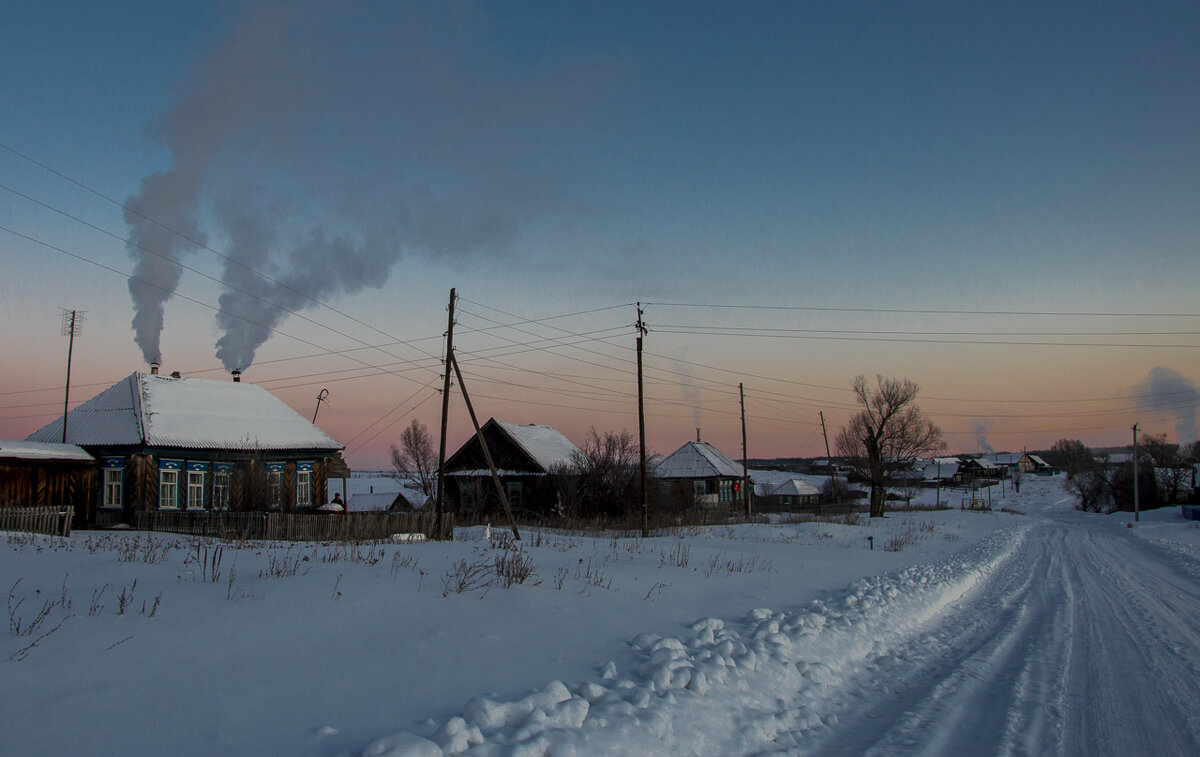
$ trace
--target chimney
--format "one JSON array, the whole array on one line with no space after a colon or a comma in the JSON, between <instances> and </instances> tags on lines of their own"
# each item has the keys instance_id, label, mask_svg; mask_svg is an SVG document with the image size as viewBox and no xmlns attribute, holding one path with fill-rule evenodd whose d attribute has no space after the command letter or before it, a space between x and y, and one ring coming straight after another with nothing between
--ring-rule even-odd
<instances>
[{"instance_id":1,"label":"chimney","mask_svg":"<svg viewBox=\"0 0 1200 757\"><path fill-rule=\"evenodd\" d=\"M150 369L151 375L159 375L160 364L157 362L152 362L150 365Z\"/></svg>"},{"instance_id":2,"label":"chimney","mask_svg":"<svg viewBox=\"0 0 1200 757\"><path fill-rule=\"evenodd\" d=\"M696 427L696 442L699 443L701 442L701 431L700 427Z\"/></svg>"},{"instance_id":3,"label":"chimney","mask_svg":"<svg viewBox=\"0 0 1200 757\"><path fill-rule=\"evenodd\" d=\"M241 371L238 369L234 369L231 373L233 382L240 383L241 379Z\"/></svg>"}]
</instances>

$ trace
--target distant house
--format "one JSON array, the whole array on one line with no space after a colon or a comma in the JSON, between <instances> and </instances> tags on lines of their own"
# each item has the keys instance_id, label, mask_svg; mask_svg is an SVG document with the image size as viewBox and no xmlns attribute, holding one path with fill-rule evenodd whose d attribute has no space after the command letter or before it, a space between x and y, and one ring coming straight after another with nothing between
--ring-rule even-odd
<instances>
[{"instance_id":1,"label":"distant house","mask_svg":"<svg viewBox=\"0 0 1200 757\"><path fill-rule=\"evenodd\" d=\"M74 507L75 514L74 525L79 528L87 523L89 514L97 498L97 474L96 459L78 445L9 440L0 440L0 508L13 507Z\"/></svg>"},{"instance_id":2,"label":"distant house","mask_svg":"<svg viewBox=\"0 0 1200 757\"><path fill-rule=\"evenodd\" d=\"M819 504L820 492L814 485L801 478L793 478L774 484L756 484L754 488L755 502L755 509L760 512L776 512L793 511L803 507Z\"/></svg>"},{"instance_id":3,"label":"distant house","mask_svg":"<svg viewBox=\"0 0 1200 757\"><path fill-rule=\"evenodd\" d=\"M325 461L344 447L260 386L240 382L236 373L233 381L171 377L135 372L68 413L66 440L84 449L98 460L100 479L94 490L96 508L89 521L101 525L132 521L135 512L153 510L179 512L278 510L288 512L309 510L326 502ZM29 435L27 442L50 442L62 439L62 418Z\"/></svg>"},{"instance_id":4,"label":"distant house","mask_svg":"<svg viewBox=\"0 0 1200 757\"><path fill-rule=\"evenodd\" d=\"M1043 460L1040 456L1024 453L1019 460L1018 467L1021 473L1046 474L1053 472L1053 467Z\"/></svg>"},{"instance_id":5,"label":"distant house","mask_svg":"<svg viewBox=\"0 0 1200 757\"><path fill-rule=\"evenodd\" d=\"M579 449L558 431L548 426L511 424L491 418L481 428L506 496L514 513L522 512L546 514L560 510L562 503L559 477L571 464L573 455L580 453ZM445 461L447 507L460 513L503 511L482 447L476 435L472 436Z\"/></svg>"},{"instance_id":6,"label":"distant house","mask_svg":"<svg viewBox=\"0 0 1200 757\"><path fill-rule=\"evenodd\" d=\"M959 458L943 458L934 458L925 464L922 473L922 480L928 485L954 486L960 483L961 479L959 472L960 462Z\"/></svg>"},{"instance_id":7,"label":"distant house","mask_svg":"<svg viewBox=\"0 0 1200 757\"><path fill-rule=\"evenodd\" d=\"M1001 477L1003 470L988 458L963 458L958 467L958 483L967 484L973 481L990 480L997 480Z\"/></svg>"},{"instance_id":8,"label":"distant house","mask_svg":"<svg viewBox=\"0 0 1200 757\"><path fill-rule=\"evenodd\" d=\"M991 456L992 462L998 467L1006 471L1010 471L1018 467L1023 454L1015 453L997 453Z\"/></svg>"},{"instance_id":9,"label":"distant house","mask_svg":"<svg viewBox=\"0 0 1200 757\"><path fill-rule=\"evenodd\" d=\"M696 441L686 443L670 455L658 462L653 472L666 486L669 496L678 507L709 507L732 506L740 500L738 491L743 474L743 467L708 443Z\"/></svg>"}]
</instances>

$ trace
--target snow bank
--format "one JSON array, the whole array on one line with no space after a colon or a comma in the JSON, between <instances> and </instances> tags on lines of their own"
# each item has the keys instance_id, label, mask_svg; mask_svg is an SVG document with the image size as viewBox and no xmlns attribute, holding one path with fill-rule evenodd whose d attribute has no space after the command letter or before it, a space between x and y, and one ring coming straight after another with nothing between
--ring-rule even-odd
<instances>
[{"instance_id":1,"label":"snow bank","mask_svg":"<svg viewBox=\"0 0 1200 757\"><path fill-rule=\"evenodd\" d=\"M793 611L755 609L736 621L702 617L679 637L642 634L632 639L633 661L623 673L611 661L602 666L595 679L571 686L557 680L522 698L506 702L477 696L460 713L425 735L401 732L376 740L363 753L368 757L556 755L673 753L680 754L745 753L785 735L790 739L836 724L836 715L822 693L840 680L844 670L869 660L886 670L889 652L949 605L962 598L1012 555L1028 531L1023 527L1001 532L948 559L852 582L846 590Z\"/></svg>"}]
</instances>

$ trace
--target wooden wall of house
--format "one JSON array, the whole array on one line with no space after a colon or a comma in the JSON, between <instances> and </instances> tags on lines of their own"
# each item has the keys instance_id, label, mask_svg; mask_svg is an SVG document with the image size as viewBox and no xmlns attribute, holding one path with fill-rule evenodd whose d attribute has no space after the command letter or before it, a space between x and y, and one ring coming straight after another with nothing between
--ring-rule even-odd
<instances>
[{"instance_id":1,"label":"wooden wall of house","mask_svg":"<svg viewBox=\"0 0 1200 757\"><path fill-rule=\"evenodd\" d=\"M97 500L98 476L96 468L91 464L73 464L30 462L0 462L0 507L44 506L59 507L71 506L75 508L76 523L86 523Z\"/></svg>"}]
</instances>

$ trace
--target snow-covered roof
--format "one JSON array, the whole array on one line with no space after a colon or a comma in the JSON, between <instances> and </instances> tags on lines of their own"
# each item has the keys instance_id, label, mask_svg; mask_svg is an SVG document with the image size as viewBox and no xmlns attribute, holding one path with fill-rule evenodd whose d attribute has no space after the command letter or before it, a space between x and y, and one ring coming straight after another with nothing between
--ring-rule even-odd
<instances>
[{"instance_id":1,"label":"snow-covered roof","mask_svg":"<svg viewBox=\"0 0 1200 757\"><path fill-rule=\"evenodd\" d=\"M952 478L957 474L960 462L956 459L935 459L924 467L922 474L923 480L932 481L940 479L947 479Z\"/></svg>"},{"instance_id":2,"label":"snow-covered roof","mask_svg":"<svg viewBox=\"0 0 1200 757\"><path fill-rule=\"evenodd\" d=\"M721 477L741 478L742 474L742 467L708 443L700 442L688 442L660 462L655 467L655 474L661 478L680 478L687 479Z\"/></svg>"},{"instance_id":3,"label":"snow-covered roof","mask_svg":"<svg viewBox=\"0 0 1200 757\"><path fill-rule=\"evenodd\" d=\"M23 460L69 461L94 462L94 457L77 445L47 442L38 442L23 440L0 440L0 459Z\"/></svg>"},{"instance_id":4,"label":"snow-covered roof","mask_svg":"<svg viewBox=\"0 0 1200 757\"><path fill-rule=\"evenodd\" d=\"M262 387L248 383L196 378L176 378L135 372L68 413L67 420L68 442L85 446L143 446L196 449L267 450L341 450L343 446ZM28 441L51 441L62 438L62 418L29 435Z\"/></svg>"},{"instance_id":5,"label":"snow-covered roof","mask_svg":"<svg viewBox=\"0 0 1200 757\"><path fill-rule=\"evenodd\" d=\"M1048 463L1038 455L1028 454L1027 456L1036 466L1041 467L1050 467Z\"/></svg>"},{"instance_id":6,"label":"snow-covered roof","mask_svg":"<svg viewBox=\"0 0 1200 757\"><path fill-rule=\"evenodd\" d=\"M813 485L805 480L797 478L793 478L772 487L764 493L770 496L794 496L805 497L816 496L820 494L819 490Z\"/></svg>"},{"instance_id":7,"label":"snow-covered roof","mask_svg":"<svg viewBox=\"0 0 1200 757\"><path fill-rule=\"evenodd\" d=\"M557 464L569 465L573 454L579 452L578 448L557 430L551 427L538 425L519 425L492 419L528 456L542 468L544 472L548 472Z\"/></svg>"},{"instance_id":8,"label":"snow-covered roof","mask_svg":"<svg viewBox=\"0 0 1200 757\"><path fill-rule=\"evenodd\" d=\"M1014 466L1018 464L1023 455L1016 453L997 453L992 456L992 460L999 466Z\"/></svg>"}]
</instances>

